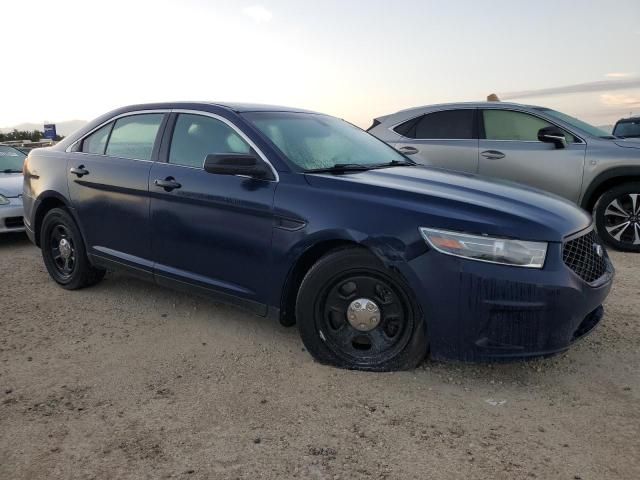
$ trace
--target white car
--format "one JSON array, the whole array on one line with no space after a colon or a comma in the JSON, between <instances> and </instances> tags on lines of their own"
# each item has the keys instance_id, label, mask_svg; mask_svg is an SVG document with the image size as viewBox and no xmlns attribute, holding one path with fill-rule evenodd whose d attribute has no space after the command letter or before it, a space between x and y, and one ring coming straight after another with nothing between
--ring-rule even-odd
<instances>
[{"instance_id":1,"label":"white car","mask_svg":"<svg viewBox=\"0 0 640 480\"><path fill-rule=\"evenodd\" d=\"M23 175L22 169L26 155L20 151L12 147L4 145L0 145L0 233L11 232L24 231L22 195L23 185Z\"/></svg>"}]
</instances>

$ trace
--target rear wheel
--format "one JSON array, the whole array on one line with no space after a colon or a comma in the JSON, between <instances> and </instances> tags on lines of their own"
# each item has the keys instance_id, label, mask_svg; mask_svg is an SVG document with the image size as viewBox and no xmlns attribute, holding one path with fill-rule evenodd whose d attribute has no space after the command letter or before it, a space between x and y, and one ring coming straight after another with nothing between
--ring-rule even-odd
<instances>
[{"instance_id":1,"label":"rear wheel","mask_svg":"<svg viewBox=\"0 0 640 480\"><path fill-rule=\"evenodd\" d=\"M70 214L65 210L58 207L47 212L43 220L41 230L41 247L44 263L51 277L64 288L71 290L87 287L98 283L105 276L105 270L93 267L89 262L84 244L78 228Z\"/></svg>"},{"instance_id":2,"label":"rear wheel","mask_svg":"<svg viewBox=\"0 0 640 480\"><path fill-rule=\"evenodd\" d=\"M306 275L300 287L296 307L296 315L301 337L309 352L320 362L344 368L379 371L408 369L416 367L425 357L427 349L425 323L416 304L403 280L396 274L388 269L372 254L362 249L350 248L333 252L319 260Z\"/></svg>"},{"instance_id":3,"label":"rear wheel","mask_svg":"<svg viewBox=\"0 0 640 480\"><path fill-rule=\"evenodd\" d=\"M627 183L613 188L604 193L598 200L594 208L595 219L598 232L603 241L614 248L623 251L640 252L640 183Z\"/></svg>"}]
</instances>

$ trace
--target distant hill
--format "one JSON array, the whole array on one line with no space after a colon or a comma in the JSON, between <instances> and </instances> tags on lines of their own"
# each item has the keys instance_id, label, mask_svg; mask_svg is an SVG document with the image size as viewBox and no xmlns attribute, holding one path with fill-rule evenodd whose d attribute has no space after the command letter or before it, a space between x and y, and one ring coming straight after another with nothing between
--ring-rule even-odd
<instances>
[{"instance_id":1,"label":"distant hill","mask_svg":"<svg viewBox=\"0 0 640 480\"><path fill-rule=\"evenodd\" d=\"M86 121L82 120L69 120L71 121L51 122L56 124L57 135L66 136L70 134L87 123ZM31 131L36 130L43 131L43 123L24 123L9 127L4 127L0 128L0 133L8 133L16 129L22 131Z\"/></svg>"}]
</instances>

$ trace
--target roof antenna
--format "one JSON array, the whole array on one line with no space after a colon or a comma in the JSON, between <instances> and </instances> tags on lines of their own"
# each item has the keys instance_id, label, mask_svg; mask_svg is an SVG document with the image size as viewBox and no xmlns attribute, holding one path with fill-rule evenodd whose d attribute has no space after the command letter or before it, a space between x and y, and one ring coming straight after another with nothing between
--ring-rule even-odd
<instances>
[{"instance_id":1,"label":"roof antenna","mask_svg":"<svg viewBox=\"0 0 640 480\"><path fill-rule=\"evenodd\" d=\"M497 94L493 93L487 96L487 101L490 102L500 102L500 100Z\"/></svg>"}]
</instances>

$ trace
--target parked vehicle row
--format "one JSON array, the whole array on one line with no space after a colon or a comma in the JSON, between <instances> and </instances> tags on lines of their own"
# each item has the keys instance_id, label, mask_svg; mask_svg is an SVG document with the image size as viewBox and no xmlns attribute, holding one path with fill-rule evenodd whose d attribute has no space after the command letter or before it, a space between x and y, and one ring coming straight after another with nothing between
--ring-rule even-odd
<instances>
[{"instance_id":1,"label":"parked vehicle row","mask_svg":"<svg viewBox=\"0 0 640 480\"><path fill-rule=\"evenodd\" d=\"M26 155L13 147L0 145L0 233L24 231L23 210L22 201L23 181L22 172L24 160Z\"/></svg>"},{"instance_id":2,"label":"parked vehicle row","mask_svg":"<svg viewBox=\"0 0 640 480\"><path fill-rule=\"evenodd\" d=\"M430 352L433 359L492 360L548 355L564 350L595 327L603 315L602 304L611 286L614 270L594 231L591 216L567 200L517 184L423 167L371 135L337 118L302 110L251 105L199 103L164 103L125 107L102 116L53 147L32 151L25 164L24 202L28 237L40 248L50 276L65 289L88 287L101 280L107 268L122 269L160 284L202 293L249 309L257 314L275 316L285 325L297 323L304 345L317 360L334 365L365 370L387 370L414 367Z\"/></svg>"},{"instance_id":3,"label":"parked vehicle row","mask_svg":"<svg viewBox=\"0 0 640 480\"><path fill-rule=\"evenodd\" d=\"M500 102L480 102L437 105L406 110L375 119L369 132L393 146L419 163L454 170L514 181L544 190L566 198L594 214L599 236L609 245L624 251L640 252L640 143L619 138L579 120L548 108Z\"/></svg>"}]
</instances>

